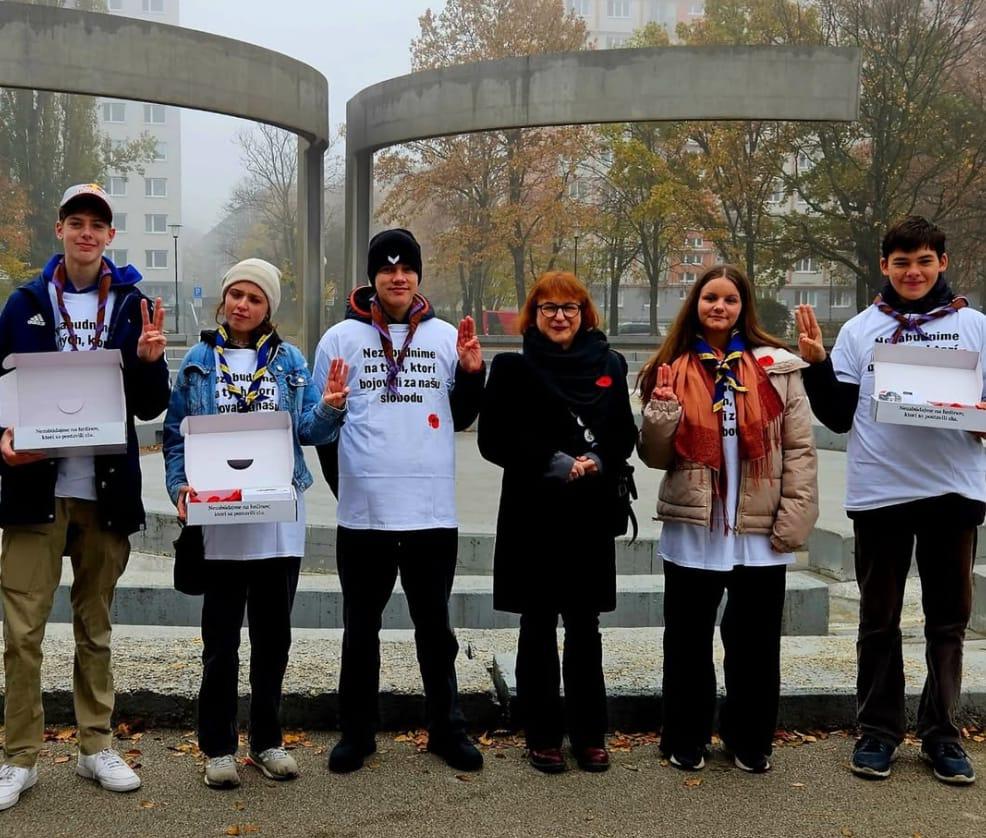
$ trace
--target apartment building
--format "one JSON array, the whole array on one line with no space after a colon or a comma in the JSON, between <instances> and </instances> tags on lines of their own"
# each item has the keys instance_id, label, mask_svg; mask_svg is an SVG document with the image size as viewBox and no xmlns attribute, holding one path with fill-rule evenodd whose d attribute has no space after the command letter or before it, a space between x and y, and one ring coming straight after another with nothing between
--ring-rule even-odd
<instances>
[{"instance_id":1,"label":"apartment building","mask_svg":"<svg viewBox=\"0 0 986 838\"><path fill-rule=\"evenodd\" d=\"M674 42L678 23L689 23L704 15L704 0L566 0L566 6L584 19L589 33L590 41L594 41L597 49L613 49L622 47L633 32L652 22L664 27Z\"/></svg>"},{"instance_id":2,"label":"apartment building","mask_svg":"<svg viewBox=\"0 0 986 838\"><path fill-rule=\"evenodd\" d=\"M180 109L158 104L100 98L98 102L99 128L115 143L124 143L146 132L157 140L155 160L144 164L145 174L108 172L104 185L114 204L117 235L107 254L117 264L133 264L143 275L142 290L150 297L161 296L170 313L174 311L177 285L179 301L187 298L181 290L181 263L179 257L177 274L175 260L176 232L180 258L182 245L180 233L181 215L181 148ZM179 21L179 0L107 0L107 10L111 14L177 25ZM170 314L165 328L174 328Z\"/></svg>"}]
</instances>

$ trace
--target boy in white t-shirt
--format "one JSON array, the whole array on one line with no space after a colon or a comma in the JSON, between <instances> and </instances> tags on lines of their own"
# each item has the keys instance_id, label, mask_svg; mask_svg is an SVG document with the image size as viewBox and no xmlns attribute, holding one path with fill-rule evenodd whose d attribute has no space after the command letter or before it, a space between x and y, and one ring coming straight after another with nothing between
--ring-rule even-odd
<instances>
[{"instance_id":1,"label":"boy in white t-shirt","mask_svg":"<svg viewBox=\"0 0 986 838\"><path fill-rule=\"evenodd\" d=\"M97 184L77 184L63 193L55 231L64 251L52 257L39 277L13 291L0 314L0 363L11 353L95 351L117 348L121 353L127 410L127 449L124 453L54 459L40 453L16 449L15 428L3 428L0 445L0 525L3 529L0 582L4 613L5 731L5 762L0 768L0 809L10 808L38 780L36 761L43 742L44 722L41 689L41 643L61 575L63 554L71 558L73 573L71 600L76 647L73 683L75 712L80 734L76 772L112 791L129 791L140 787L140 778L111 748L111 720L114 698L110 643L112 594L129 558L129 534L144 526L139 453L133 418L153 419L168 406L169 386L160 298L151 311L148 300L136 287L142 276L131 266L118 267L102 255L114 237L112 208L105 192Z\"/></svg>"},{"instance_id":2,"label":"boy in white t-shirt","mask_svg":"<svg viewBox=\"0 0 986 838\"><path fill-rule=\"evenodd\" d=\"M847 447L846 510L854 525L856 577L860 592L857 693L860 736L851 759L851 771L863 777L886 778L905 732L905 704L900 617L907 574L914 554L921 579L928 671L918 711L917 732L922 741L922 754L942 782L964 784L975 782L975 772L963 748L954 715L961 689L963 642L972 602L972 572L978 527L986 511L986 453L976 433L879 423L870 416L870 399L873 392L873 348L878 343L906 343L915 345L979 351L986 371L986 318L953 293L943 274L948 264L944 232L921 217L911 216L889 228L882 242L880 266L887 281L872 305L844 324L831 355L827 357L812 307L799 305L796 314L801 355L812 364L803 377L814 413L831 430L849 434Z\"/></svg>"}]
</instances>

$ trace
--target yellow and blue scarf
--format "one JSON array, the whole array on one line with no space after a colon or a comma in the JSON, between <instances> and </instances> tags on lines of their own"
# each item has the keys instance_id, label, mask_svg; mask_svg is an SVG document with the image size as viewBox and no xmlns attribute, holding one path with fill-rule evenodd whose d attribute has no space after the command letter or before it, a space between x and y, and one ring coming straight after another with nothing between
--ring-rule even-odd
<instances>
[{"instance_id":1,"label":"yellow and blue scarf","mask_svg":"<svg viewBox=\"0 0 986 838\"><path fill-rule=\"evenodd\" d=\"M257 365L250 382L249 388L245 391L233 382L232 375L225 358L225 345L228 340L228 334L224 326L220 326L216 333L215 346L219 361L219 372L227 393L236 400L238 412L248 412L255 401L259 402L269 397L260 392L260 386L265 375L272 351L271 337L275 334L272 330L258 339L254 348L257 353Z\"/></svg>"},{"instance_id":2,"label":"yellow and blue scarf","mask_svg":"<svg viewBox=\"0 0 986 838\"><path fill-rule=\"evenodd\" d=\"M696 338L694 350L697 357L710 371L714 379L713 402L713 413L719 412L723 409L727 387L738 393L747 393L747 387L743 386L737 377L736 368L746 348L746 343L738 330L734 330L721 358L717 354L702 336Z\"/></svg>"}]
</instances>

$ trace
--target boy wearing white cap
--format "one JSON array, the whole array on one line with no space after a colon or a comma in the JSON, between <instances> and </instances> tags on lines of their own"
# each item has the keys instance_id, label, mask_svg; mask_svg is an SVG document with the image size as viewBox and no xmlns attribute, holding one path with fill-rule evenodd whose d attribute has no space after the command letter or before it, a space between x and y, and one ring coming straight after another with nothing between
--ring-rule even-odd
<instances>
[{"instance_id":1,"label":"boy wearing white cap","mask_svg":"<svg viewBox=\"0 0 986 838\"><path fill-rule=\"evenodd\" d=\"M114 792L138 789L141 780L111 747L111 719L114 701L110 646L110 607L115 586L129 558L129 534L144 526L139 453L133 418L153 419L167 407L169 388L160 300L153 305L136 287L142 276L131 266L118 267L102 255L115 236L110 200L98 184L78 184L64 191L55 230L64 250L51 258L38 278L13 291L0 315L0 364L11 353L121 350L129 436L126 453L54 459L40 453L16 449L16 428L4 428L0 437L0 522L3 532L0 556L0 590L4 612L4 641L6 760L0 768L0 809L10 808L37 779L36 763L44 732L40 674L42 638L61 575L63 553L71 558L74 579L71 594L76 651L73 678L75 711L79 729L77 773Z\"/></svg>"}]
</instances>

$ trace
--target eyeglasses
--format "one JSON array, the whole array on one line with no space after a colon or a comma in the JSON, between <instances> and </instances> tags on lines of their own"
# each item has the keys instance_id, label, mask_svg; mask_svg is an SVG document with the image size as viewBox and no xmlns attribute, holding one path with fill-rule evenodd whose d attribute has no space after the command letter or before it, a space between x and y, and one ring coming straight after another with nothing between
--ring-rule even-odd
<instances>
[{"instance_id":1,"label":"eyeglasses","mask_svg":"<svg viewBox=\"0 0 986 838\"><path fill-rule=\"evenodd\" d=\"M536 306L544 317L551 319L555 317L560 310L564 317L570 320L579 315L582 309L581 305L574 303L557 304L553 303L543 303Z\"/></svg>"}]
</instances>

